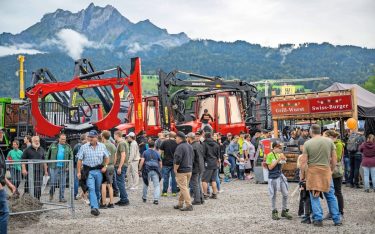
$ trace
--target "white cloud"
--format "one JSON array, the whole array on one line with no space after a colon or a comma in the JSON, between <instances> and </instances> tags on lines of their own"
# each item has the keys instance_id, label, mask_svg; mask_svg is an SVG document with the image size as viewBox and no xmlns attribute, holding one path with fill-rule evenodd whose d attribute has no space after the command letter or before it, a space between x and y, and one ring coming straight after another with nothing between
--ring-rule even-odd
<instances>
[{"instance_id":1,"label":"white cloud","mask_svg":"<svg viewBox=\"0 0 375 234\"><path fill-rule=\"evenodd\" d=\"M96 47L94 42L89 41L86 36L83 35L71 29L62 29L56 34L58 42L61 46L64 51L72 58L76 60L77 59L81 58L81 56L84 50L84 48L92 47Z\"/></svg>"},{"instance_id":2,"label":"white cloud","mask_svg":"<svg viewBox=\"0 0 375 234\"><path fill-rule=\"evenodd\" d=\"M0 57L9 55L20 54L35 54L44 53L44 52L34 49L32 49L32 45L28 44L21 44L17 45L1 46L0 47Z\"/></svg>"},{"instance_id":3,"label":"white cloud","mask_svg":"<svg viewBox=\"0 0 375 234\"><path fill-rule=\"evenodd\" d=\"M294 50L300 47L298 46L300 45L292 45L289 47L285 46L279 49L279 52L282 57L282 59L280 63L283 64L284 64L287 56L289 54ZM267 58L267 55L266 56Z\"/></svg>"},{"instance_id":4,"label":"white cloud","mask_svg":"<svg viewBox=\"0 0 375 234\"><path fill-rule=\"evenodd\" d=\"M143 46L136 42L131 44L128 47L128 52L132 54L134 54L141 51L146 51L150 49L150 46L146 45L143 45Z\"/></svg>"}]
</instances>

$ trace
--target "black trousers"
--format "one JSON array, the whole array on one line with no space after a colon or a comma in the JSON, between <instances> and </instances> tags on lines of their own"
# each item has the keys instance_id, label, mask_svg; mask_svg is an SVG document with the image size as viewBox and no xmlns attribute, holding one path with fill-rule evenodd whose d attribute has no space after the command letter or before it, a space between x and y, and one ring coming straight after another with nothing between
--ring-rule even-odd
<instances>
[{"instance_id":1,"label":"black trousers","mask_svg":"<svg viewBox=\"0 0 375 234\"><path fill-rule=\"evenodd\" d=\"M342 191L342 181L343 177L339 177L337 178L333 178L334 187L335 191L335 195L337 198L339 208L339 212L343 215L344 201Z\"/></svg>"},{"instance_id":2,"label":"black trousers","mask_svg":"<svg viewBox=\"0 0 375 234\"><path fill-rule=\"evenodd\" d=\"M204 200L203 195L203 191L201 185L201 177L200 173L192 173L192 175L190 181L190 186L192 189L192 194L194 202L203 202Z\"/></svg>"},{"instance_id":3,"label":"black trousers","mask_svg":"<svg viewBox=\"0 0 375 234\"><path fill-rule=\"evenodd\" d=\"M310 195L309 191L306 191L306 186L304 186L304 190L301 190L300 195L299 207L298 214L299 216L304 215L306 216L304 217L309 217L311 213L311 206Z\"/></svg>"},{"instance_id":4,"label":"black trousers","mask_svg":"<svg viewBox=\"0 0 375 234\"><path fill-rule=\"evenodd\" d=\"M359 170L361 165L362 159L361 155L357 155L356 153L350 153L350 157L349 155L350 161L350 174L349 181L351 185L359 185Z\"/></svg>"}]
</instances>

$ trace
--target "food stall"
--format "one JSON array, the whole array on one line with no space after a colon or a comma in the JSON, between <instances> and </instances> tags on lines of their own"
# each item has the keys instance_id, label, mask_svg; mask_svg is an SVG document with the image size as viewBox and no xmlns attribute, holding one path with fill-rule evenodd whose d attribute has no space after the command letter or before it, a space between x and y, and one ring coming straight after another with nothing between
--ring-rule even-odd
<instances>
[{"instance_id":1,"label":"food stall","mask_svg":"<svg viewBox=\"0 0 375 234\"><path fill-rule=\"evenodd\" d=\"M336 120L340 121L340 126L344 126L344 120L351 118L357 119L358 114L356 101L355 89L349 89L351 90L330 91L326 92L304 93L291 95L273 96L270 101L272 117L274 129L274 137L278 138L278 122L285 120L303 120L312 122L318 120ZM284 148L284 153L287 158L287 163L283 167L283 174L291 181L298 180L298 175L296 174L297 168L297 160L300 153L298 146L288 146ZM344 127L339 128L343 131Z\"/></svg>"}]
</instances>

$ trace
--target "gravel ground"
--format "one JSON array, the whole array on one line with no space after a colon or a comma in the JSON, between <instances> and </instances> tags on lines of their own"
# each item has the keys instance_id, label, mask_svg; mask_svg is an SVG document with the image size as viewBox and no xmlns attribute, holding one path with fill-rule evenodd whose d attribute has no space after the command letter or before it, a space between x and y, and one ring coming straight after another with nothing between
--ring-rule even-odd
<instances>
[{"instance_id":1,"label":"gravel ground","mask_svg":"<svg viewBox=\"0 0 375 234\"><path fill-rule=\"evenodd\" d=\"M76 202L75 218L72 218L71 213L65 210L47 212L42 214L38 223L33 223L26 227L14 226L10 222L10 233L101 233L105 232L130 233L240 233L250 232L261 233L375 233L375 193L366 194L361 190L356 190L344 187L343 191L345 202L345 212L344 225L340 227L334 227L332 221L325 221L323 228L316 228L311 225L301 224L300 219L297 215L298 205L298 195L289 198L290 210L294 217L291 221L283 219L278 221L271 220L270 202L267 193L267 185L256 184L252 181L235 181L221 185L224 191L219 195L217 200L209 200L202 206L194 206L194 211L186 213L172 209L172 206L177 203L177 198L173 197L162 198L158 206L152 204L152 198L149 192L149 200L145 205L141 199L141 189L134 191L129 191L131 205L124 207L117 207L113 209L101 210L100 217L93 217L88 206L81 201ZM296 187L297 183L290 183L290 195ZM278 203L281 207L281 194L278 198ZM323 206L326 212L326 202L322 201Z\"/></svg>"}]
</instances>

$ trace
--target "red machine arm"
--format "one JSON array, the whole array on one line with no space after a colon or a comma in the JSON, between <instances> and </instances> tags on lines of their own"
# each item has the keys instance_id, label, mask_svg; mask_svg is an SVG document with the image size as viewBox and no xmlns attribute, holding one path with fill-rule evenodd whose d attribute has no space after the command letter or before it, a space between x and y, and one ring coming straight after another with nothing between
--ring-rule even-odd
<instances>
[{"instance_id":1,"label":"red machine arm","mask_svg":"<svg viewBox=\"0 0 375 234\"><path fill-rule=\"evenodd\" d=\"M134 98L134 104L136 113L136 132L143 130L142 124L143 120L142 111L142 92L141 79L140 58L133 58L131 72L130 76L126 77L107 78L91 80L84 80L77 77L68 82L41 83L36 85L27 91L27 96L31 102L31 111L35 121L35 131L39 134L45 135L51 137L58 135L65 127L52 124L46 119L45 119L40 110L38 100L45 97L49 94L71 90L75 88L82 89L104 86L111 86L112 90L113 90L114 100L112 107L107 116L95 123L92 123L97 129L102 130L110 129L116 126L120 123L120 119L118 119L118 115L120 108L120 93L124 88L125 84L128 87Z\"/></svg>"}]
</instances>

